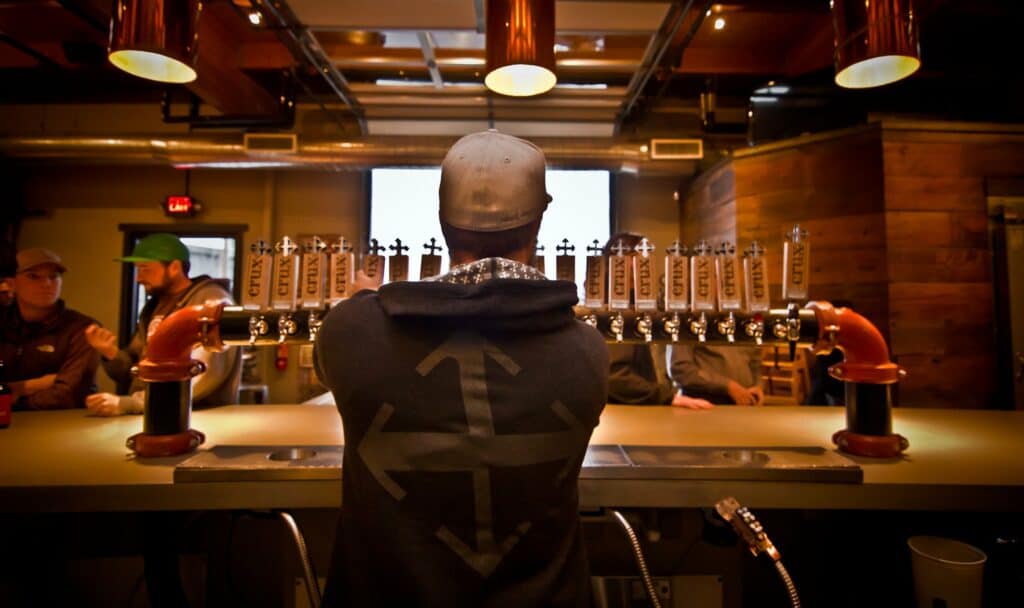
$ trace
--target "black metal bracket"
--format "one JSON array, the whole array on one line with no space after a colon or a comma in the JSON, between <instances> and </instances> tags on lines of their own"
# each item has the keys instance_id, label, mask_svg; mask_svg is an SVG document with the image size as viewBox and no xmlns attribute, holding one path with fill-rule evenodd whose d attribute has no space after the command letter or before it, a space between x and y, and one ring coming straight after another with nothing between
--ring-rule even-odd
<instances>
[{"instance_id":1,"label":"black metal bracket","mask_svg":"<svg viewBox=\"0 0 1024 608\"><path fill-rule=\"evenodd\" d=\"M262 115L228 115L203 113L203 102L197 95L181 88L167 88L164 92L161 105L163 123L174 124L186 123L195 128L241 128L254 127L287 129L293 127L295 116L295 77L288 71L283 71L279 91L270 93L279 99L277 113ZM179 91L186 91L189 99L179 102L188 106L184 114L174 114L175 94Z\"/></svg>"}]
</instances>

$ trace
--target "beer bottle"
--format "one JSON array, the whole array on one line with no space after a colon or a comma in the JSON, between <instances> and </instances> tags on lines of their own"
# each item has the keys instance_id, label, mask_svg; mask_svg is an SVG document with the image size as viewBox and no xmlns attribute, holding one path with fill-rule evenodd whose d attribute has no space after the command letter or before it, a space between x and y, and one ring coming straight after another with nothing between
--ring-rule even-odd
<instances>
[{"instance_id":1,"label":"beer bottle","mask_svg":"<svg viewBox=\"0 0 1024 608\"><path fill-rule=\"evenodd\" d=\"M8 427L10 423L13 404L13 397L11 389L7 384L3 361L0 359L0 428L4 428Z\"/></svg>"}]
</instances>

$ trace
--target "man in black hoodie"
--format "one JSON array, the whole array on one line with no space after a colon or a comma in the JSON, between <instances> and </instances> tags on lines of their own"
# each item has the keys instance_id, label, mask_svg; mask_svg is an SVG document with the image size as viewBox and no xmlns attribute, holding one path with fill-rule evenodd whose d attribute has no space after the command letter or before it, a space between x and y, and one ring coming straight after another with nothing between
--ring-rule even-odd
<instances>
[{"instance_id":1,"label":"man in black hoodie","mask_svg":"<svg viewBox=\"0 0 1024 608\"><path fill-rule=\"evenodd\" d=\"M493 131L467 135L452 146L442 165L439 218L451 255L451 272L427 282L403 282L362 290L330 311L317 338L317 372L332 391L344 424L343 502L324 606L590 606L590 581L579 522L577 479L589 439L606 401L608 359L604 341L596 331L574 319L575 284L549 280L530 266L542 215L550 199L545 189L543 152L531 143Z\"/></svg>"}]
</instances>

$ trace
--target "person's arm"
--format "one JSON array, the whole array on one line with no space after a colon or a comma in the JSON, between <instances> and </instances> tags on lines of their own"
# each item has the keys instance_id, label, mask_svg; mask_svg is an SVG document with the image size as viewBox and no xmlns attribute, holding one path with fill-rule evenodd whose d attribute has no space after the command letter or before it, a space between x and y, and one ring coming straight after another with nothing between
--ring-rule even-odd
<instances>
[{"instance_id":1,"label":"person's arm","mask_svg":"<svg viewBox=\"0 0 1024 608\"><path fill-rule=\"evenodd\" d=\"M111 359L103 356L101 362L105 371L111 379L119 383L130 381L131 377L131 368L139 362L144 346L144 335L145 329L139 325L126 348L119 350Z\"/></svg>"},{"instance_id":2,"label":"person's arm","mask_svg":"<svg viewBox=\"0 0 1024 608\"><path fill-rule=\"evenodd\" d=\"M19 405L27 409L38 410L59 409L83 406L85 397L93 390L96 372L99 362L99 355L88 343L81 332L77 332L71 339L68 352L51 385L45 388L26 395L19 400Z\"/></svg>"},{"instance_id":3,"label":"person's arm","mask_svg":"<svg viewBox=\"0 0 1024 608\"><path fill-rule=\"evenodd\" d=\"M193 401L198 401L208 396L222 386L232 372L234 360L239 354L237 347L232 347L222 352L211 352L201 348L195 349L192 353L192 358L203 362L207 370L192 379L191 388Z\"/></svg>"},{"instance_id":4,"label":"person's arm","mask_svg":"<svg viewBox=\"0 0 1024 608\"><path fill-rule=\"evenodd\" d=\"M698 364L695 358L695 346L687 344L676 344L672 346L671 373L672 378L683 390L684 394L691 392L700 394L725 396L729 395L729 386L732 379L727 376L705 366Z\"/></svg>"},{"instance_id":5,"label":"person's arm","mask_svg":"<svg viewBox=\"0 0 1024 608\"><path fill-rule=\"evenodd\" d=\"M138 391L129 395L117 395L110 393L95 393L86 397L85 402L87 408L92 415L105 417L129 414L141 414L144 410L144 391Z\"/></svg>"},{"instance_id":6,"label":"person's arm","mask_svg":"<svg viewBox=\"0 0 1024 608\"><path fill-rule=\"evenodd\" d=\"M629 404L667 404L672 401L672 386L659 384L656 380L652 362L648 354L645 361L642 356L650 352L644 347L635 347L631 345L608 345L609 359L608 398L610 403Z\"/></svg>"}]
</instances>

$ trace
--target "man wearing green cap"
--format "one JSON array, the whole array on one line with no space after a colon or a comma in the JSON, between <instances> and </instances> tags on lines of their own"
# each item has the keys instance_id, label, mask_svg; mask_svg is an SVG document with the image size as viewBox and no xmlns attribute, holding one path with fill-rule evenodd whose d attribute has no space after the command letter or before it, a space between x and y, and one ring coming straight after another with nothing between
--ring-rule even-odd
<instances>
[{"instance_id":1,"label":"man wearing green cap","mask_svg":"<svg viewBox=\"0 0 1024 608\"><path fill-rule=\"evenodd\" d=\"M116 334L95 324L85 330L86 338L91 346L102 355L102 364L108 375L118 383L131 381L130 396L99 392L86 399L86 405L94 414L108 416L142 412L144 383L132 377L130 371L145 355L147 340L164 318L178 309L212 300L233 303L225 281L203 276L189 279L190 259L188 248L174 234L158 233L147 236L138 242L129 256L116 260L134 264L137 282L144 287L148 297L134 334L127 348L118 350ZM196 408L236 403L241 367L238 349L232 348L220 353L211 353L199 348L192 355L206 364L206 372L193 379L193 400Z\"/></svg>"}]
</instances>

